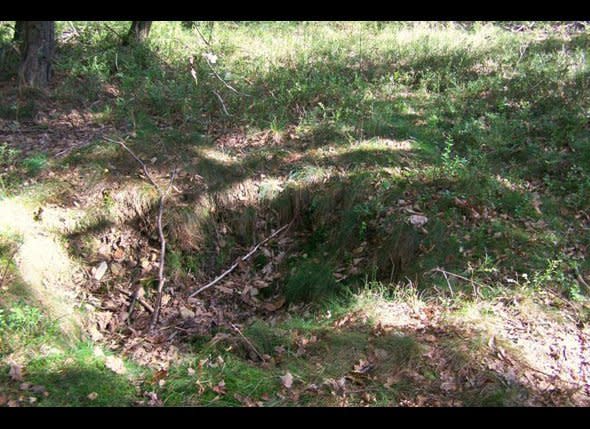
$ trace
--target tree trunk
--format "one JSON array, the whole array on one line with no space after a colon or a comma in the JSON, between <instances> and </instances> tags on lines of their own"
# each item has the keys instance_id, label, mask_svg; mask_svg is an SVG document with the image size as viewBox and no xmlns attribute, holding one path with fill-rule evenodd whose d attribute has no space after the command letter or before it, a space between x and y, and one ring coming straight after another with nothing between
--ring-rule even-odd
<instances>
[{"instance_id":1,"label":"tree trunk","mask_svg":"<svg viewBox=\"0 0 590 429\"><path fill-rule=\"evenodd\" d=\"M47 87L52 75L52 62L55 50L55 25L54 21L23 21L22 26L22 34L23 38L22 49L22 58L18 73L19 81L19 87L29 87L42 89Z\"/></svg>"},{"instance_id":2,"label":"tree trunk","mask_svg":"<svg viewBox=\"0 0 590 429\"><path fill-rule=\"evenodd\" d=\"M123 45L128 45L132 43L142 43L148 38L151 27L152 21L133 21L130 29L124 41Z\"/></svg>"},{"instance_id":3,"label":"tree trunk","mask_svg":"<svg viewBox=\"0 0 590 429\"><path fill-rule=\"evenodd\" d=\"M22 41L23 35L23 25L25 21L15 21L15 23L13 39L14 42L18 42Z\"/></svg>"}]
</instances>

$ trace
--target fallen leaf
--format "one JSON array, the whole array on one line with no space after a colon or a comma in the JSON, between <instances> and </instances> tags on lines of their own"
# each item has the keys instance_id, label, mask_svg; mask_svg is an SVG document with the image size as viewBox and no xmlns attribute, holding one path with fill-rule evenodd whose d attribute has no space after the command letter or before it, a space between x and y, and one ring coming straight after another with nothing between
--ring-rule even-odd
<instances>
[{"instance_id":1,"label":"fallen leaf","mask_svg":"<svg viewBox=\"0 0 590 429\"><path fill-rule=\"evenodd\" d=\"M22 373L22 367L16 364L11 364L10 366L9 375L12 380L17 381L21 381L23 380Z\"/></svg>"},{"instance_id":2,"label":"fallen leaf","mask_svg":"<svg viewBox=\"0 0 590 429\"><path fill-rule=\"evenodd\" d=\"M409 218L410 223L415 226L420 227L426 224L427 223L429 219L425 216L419 215L411 215Z\"/></svg>"},{"instance_id":3,"label":"fallen leaf","mask_svg":"<svg viewBox=\"0 0 590 429\"><path fill-rule=\"evenodd\" d=\"M87 398L92 401L95 401L93 400L97 399L98 395L96 392L92 392L86 396L88 397Z\"/></svg>"},{"instance_id":4,"label":"fallen leaf","mask_svg":"<svg viewBox=\"0 0 590 429\"><path fill-rule=\"evenodd\" d=\"M145 395L148 399L149 397L148 405L151 406L160 406L162 405L162 401L160 400L155 392L144 392L144 397Z\"/></svg>"},{"instance_id":5,"label":"fallen leaf","mask_svg":"<svg viewBox=\"0 0 590 429\"><path fill-rule=\"evenodd\" d=\"M436 336L435 336L431 334L428 334L424 336L424 340L428 342L436 342L437 340Z\"/></svg>"},{"instance_id":6,"label":"fallen leaf","mask_svg":"<svg viewBox=\"0 0 590 429\"><path fill-rule=\"evenodd\" d=\"M276 311L282 307L285 303L286 301L285 297L281 297L279 298L273 302L264 303L263 308L268 311L271 312Z\"/></svg>"},{"instance_id":7,"label":"fallen leaf","mask_svg":"<svg viewBox=\"0 0 590 429\"><path fill-rule=\"evenodd\" d=\"M212 389L214 392L220 395L225 395L226 391L225 387L225 383L224 380L222 380L215 386Z\"/></svg>"},{"instance_id":8,"label":"fallen leaf","mask_svg":"<svg viewBox=\"0 0 590 429\"><path fill-rule=\"evenodd\" d=\"M360 374L364 374L372 369L373 365L368 362L367 360L361 359L358 364L354 365L353 370L353 372Z\"/></svg>"},{"instance_id":9,"label":"fallen leaf","mask_svg":"<svg viewBox=\"0 0 590 429\"><path fill-rule=\"evenodd\" d=\"M293 381L293 377L291 373L289 372L287 372L284 376L280 376L280 379L282 384L285 388L289 389L292 387Z\"/></svg>"},{"instance_id":10,"label":"fallen leaf","mask_svg":"<svg viewBox=\"0 0 590 429\"><path fill-rule=\"evenodd\" d=\"M0 394L0 406L2 406L6 404L8 400L6 396L4 394Z\"/></svg>"},{"instance_id":11,"label":"fallen leaf","mask_svg":"<svg viewBox=\"0 0 590 429\"><path fill-rule=\"evenodd\" d=\"M451 380L450 380L443 382L440 387L442 388L441 389L448 392L449 391L453 391L457 389L457 386L455 382Z\"/></svg>"}]
</instances>

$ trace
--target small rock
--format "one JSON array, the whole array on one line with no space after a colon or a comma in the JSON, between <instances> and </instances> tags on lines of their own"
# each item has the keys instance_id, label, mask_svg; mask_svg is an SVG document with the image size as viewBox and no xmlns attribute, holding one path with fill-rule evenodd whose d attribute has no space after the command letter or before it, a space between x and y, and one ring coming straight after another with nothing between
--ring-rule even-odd
<instances>
[{"instance_id":1,"label":"small rock","mask_svg":"<svg viewBox=\"0 0 590 429\"><path fill-rule=\"evenodd\" d=\"M179 310L180 315L183 320L185 320L194 319L195 315L195 313L186 307L182 306L181 306Z\"/></svg>"},{"instance_id":2,"label":"small rock","mask_svg":"<svg viewBox=\"0 0 590 429\"><path fill-rule=\"evenodd\" d=\"M99 281L102 279L108 268L108 264L104 261L102 261L96 269L94 276L95 280Z\"/></svg>"}]
</instances>

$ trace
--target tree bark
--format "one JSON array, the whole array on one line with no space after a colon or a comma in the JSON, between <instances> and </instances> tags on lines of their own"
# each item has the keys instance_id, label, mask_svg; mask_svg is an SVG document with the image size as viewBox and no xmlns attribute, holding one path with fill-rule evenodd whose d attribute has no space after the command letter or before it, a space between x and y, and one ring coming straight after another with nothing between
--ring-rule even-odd
<instances>
[{"instance_id":1,"label":"tree bark","mask_svg":"<svg viewBox=\"0 0 590 429\"><path fill-rule=\"evenodd\" d=\"M18 73L19 87L28 87L42 89L47 87L52 76L52 65L55 49L55 25L54 21L22 21L22 58Z\"/></svg>"},{"instance_id":2,"label":"tree bark","mask_svg":"<svg viewBox=\"0 0 590 429\"><path fill-rule=\"evenodd\" d=\"M132 43L143 43L148 38L151 27L152 21L133 21L130 29L124 41L123 45L128 45Z\"/></svg>"},{"instance_id":3,"label":"tree bark","mask_svg":"<svg viewBox=\"0 0 590 429\"><path fill-rule=\"evenodd\" d=\"M14 42L18 42L22 41L23 35L23 25L25 21L15 21L15 23L13 39Z\"/></svg>"}]
</instances>

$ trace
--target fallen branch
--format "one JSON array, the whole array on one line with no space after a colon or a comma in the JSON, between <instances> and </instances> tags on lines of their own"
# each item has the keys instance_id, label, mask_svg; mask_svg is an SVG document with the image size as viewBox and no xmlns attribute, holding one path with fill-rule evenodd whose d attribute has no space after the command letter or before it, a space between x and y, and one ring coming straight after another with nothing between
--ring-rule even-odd
<instances>
[{"instance_id":1,"label":"fallen branch","mask_svg":"<svg viewBox=\"0 0 590 429\"><path fill-rule=\"evenodd\" d=\"M446 281L451 294L452 299L454 297L454 293L446 272L444 271L442 272L444 276Z\"/></svg>"},{"instance_id":2,"label":"fallen branch","mask_svg":"<svg viewBox=\"0 0 590 429\"><path fill-rule=\"evenodd\" d=\"M103 24L107 30L108 30L117 36L120 40L120 41L124 41L125 40L125 36L122 35L112 28L108 23L104 22Z\"/></svg>"},{"instance_id":3,"label":"fallen branch","mask_svg":"<svg viewBox=\"0 0 590 429\"><path fill-rule=\"evenodd\" d=\"M240 263L247 260L251 256L264 244L283 231L287 229L293 224L293 220L288 224L284 225L258 244L247 254L241 258L236 262L228 269L212 281L206 285L200 288L191 294L189 298L193 297L205 290L213 286L234 270Z\"/></svg>"},{"instance_id":4,"label":"fallen branch","mask_svg":"<svg viewBox=\"0 0 590 429\"><path fill-rule=\"evenodd\" d=\"M152 319L150 325L149 330L153 330L158 321L161 305L163 290L166 279L164 275L166 244L166 240L163 232L162 221L165 200L171 190L177 171L176 167L172 172L169 184L165 191L157 184L150 174L145 163L121 140L116 141L107 138L108 141L118 144L122 147L142 166L145 176L156 189L159 195L159 208L157 222L158 232L161 246L158 279L158 293L152 315Z\"/></svg>"},{"instance_id":5,"label":"fallen branch","mask_svg":"<svg viewBox=\"0 0 590 429\"><path fill-rule=\"evenodd\" d=\"M167 196L172 186L177 171L175 169L172 174L169 185L165 193L160 195L160 203L157 224L158 222L158 229L161 245L159 272L159 276L158 293L156 303L152 317L152 320L150 326L150 331L154 328L158 321L161 305L163 289L165 282L164 270L165 262L166 242L162 226L162 219L165 199Z\"/></svg>"},{"instance_id":6,"label":"fallen branch","mask_svg":"<svg viewBox=\"0 0 590 429\"><path fill-rule=\"evenodd\" d=\"M227 116L231 116L227 110L224 102L222 98L217 91L213 90L212 91L216 96L220 102L222 106L222 108L224 112Z\"/></svg>"},{"instance_id":7,"label":"fallen branch","mask_svg":"<svg viewBox=\"0 0 590 429\"><path fill-rule=\"evenodd\" d=\"M581 284L586 288L589 293L590 291L590 286L584 279L581 274L578 273L577 275L577 279L580 284Z\"/></svg>"},{"instance_id":8,"label":"fallen branch","mask_svg":"<svg viewBox=\"0 0 590 429\"><path fill-rule=\"evenodd\" d=\"M198 25L194 27L201 39L205 44L205 45L209 47L210 45L210 41L207 41L204 36L201 32L198 26Z\"/></svg>"},{"instance_id":9,"label":"fallen branch","mask_svg":"<svg viewBox=\"0 0 590 429\"><path fill-rule=\"evenodd\" d=\"M431 272L435 272L442 273L447 281L447 283L450 289L450 284L448 280L448 275L471 283L473 288L474 294L480 297L481 297L481 295L479 291L475 286L482 287L480 288L485 288L485 285L484 285L473 280L457 274L450 272L449 272L438 267L428 271ZM451 290L451 295L452 293L452 288Z\"/></svg>"},{"instance_id":10,"label":"fallen branch","mask_svg":"<svg viewBox=\"0 0 590 429\"><path fill-rule=\"evenodd\" d=\"M242 337L247 344L255 353L260 359L261 361L265 361L262 355L261 354L251 342L241 331L235 324L231 323L231 327Z\"/></svg>"},{"instance_id":11,"label":"fallen branch","mask_svg":"<svg viewBox=\"0 0 590 429\"><path fill-rule=\"evenodd\" d=\"M148 303L140 297L139 297L137 293L133 293L129 292L118 286L115 286L115 289L122 293L133 300L132 302L138 301L150 314L154 312L154 308ZM132 309L130 309L129 314L129 317L131 317L131 313ZM132 307L132 304L130 304L130 308Z\"/></svg>"},{"instance_id":12,"label":"fallen branch","mask_svg":"<svg viewBox=\"0 0 590 429\"><path fill-rule=\"evenodd\" d=\"M113 140L109 138L105 137L105 140L109 141L109 142L117 144L124 148L142 167L144 174L152 185L156 188L160 196L163 194L161 189L159 185L154 181L149 172L145 163L126 145L124 141L120 140Z\"/></svg>"},{"instance_id":13,"label":"fallen branch","mask_svg":"<svg viewBox=\"0 0 590 429\"><path fill-rule=\"evenodd\" d=\"M207 57L208 56L204 56L205 59L209 67L217 78L221 82L229 89L235 93L239 95L247 96L251 96L250 95L242 93L237 90L225 81L217 72Z\"/></svg>"}]
</instances>

